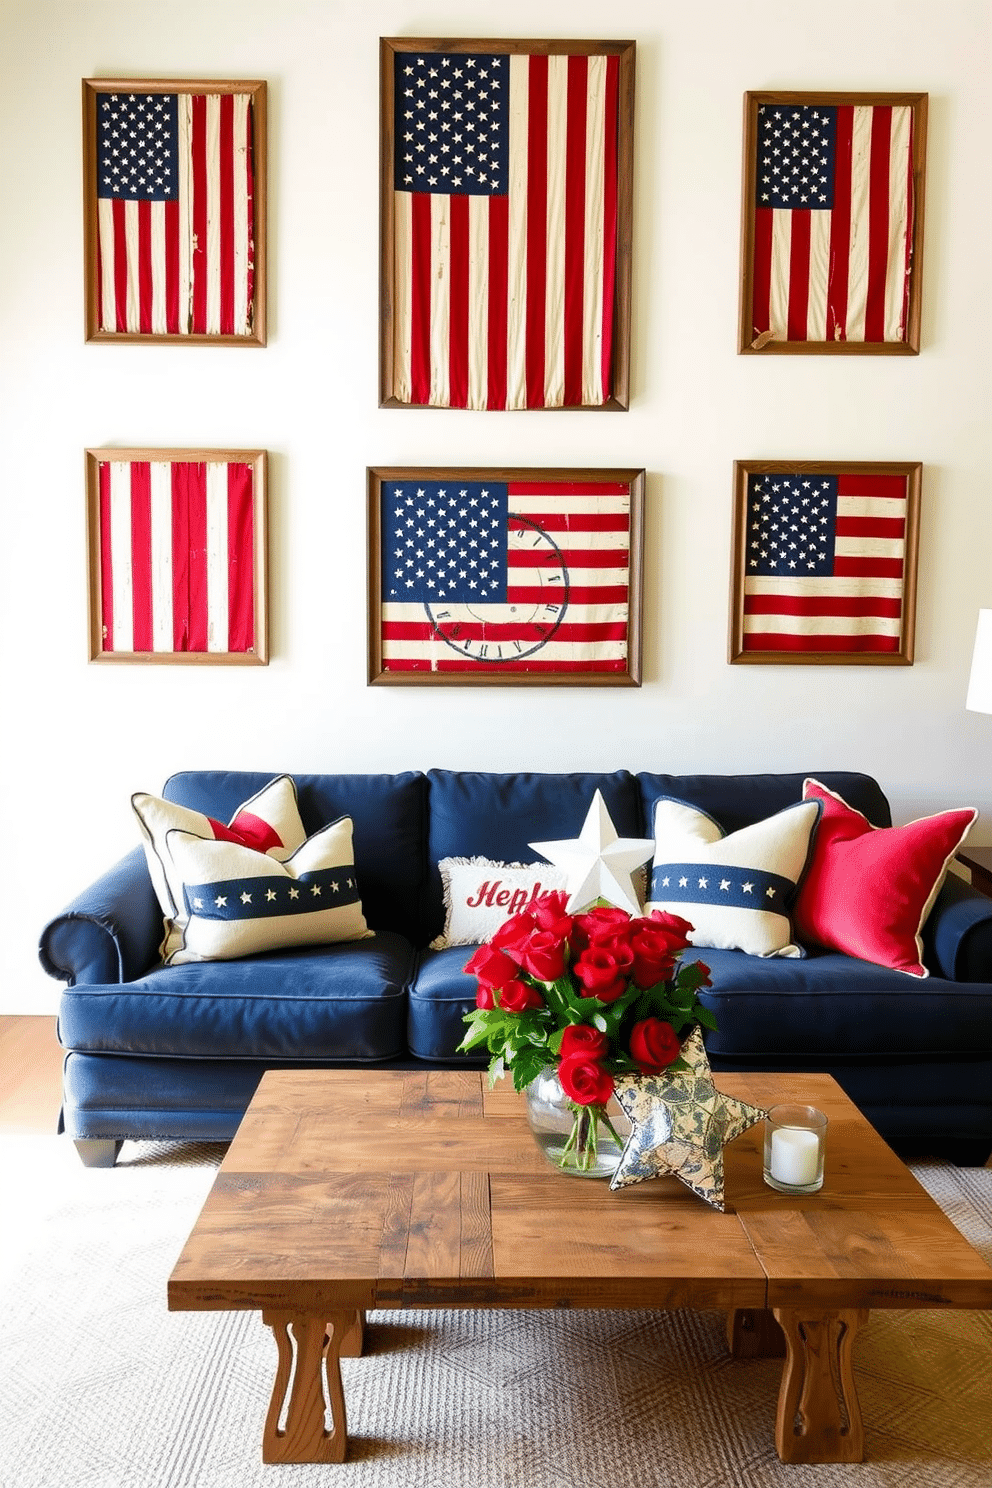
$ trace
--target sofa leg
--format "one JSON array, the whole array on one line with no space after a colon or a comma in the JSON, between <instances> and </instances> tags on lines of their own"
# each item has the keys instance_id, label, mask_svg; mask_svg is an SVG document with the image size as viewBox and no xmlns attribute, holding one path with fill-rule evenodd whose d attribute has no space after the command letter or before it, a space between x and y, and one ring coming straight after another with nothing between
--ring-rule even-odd
<instances>
[{"instance_id":1,"label":"sofa leg","mask_svg":"<svg viewBox=\"0 0 992 1488\"><path fill-rule=\"evenodd\" d=\"M91 1168L113 1168L122 1146L122 1140L108 1139L74 1139L74 1144L84 1166Z\"/></svg>"}]
</instances>

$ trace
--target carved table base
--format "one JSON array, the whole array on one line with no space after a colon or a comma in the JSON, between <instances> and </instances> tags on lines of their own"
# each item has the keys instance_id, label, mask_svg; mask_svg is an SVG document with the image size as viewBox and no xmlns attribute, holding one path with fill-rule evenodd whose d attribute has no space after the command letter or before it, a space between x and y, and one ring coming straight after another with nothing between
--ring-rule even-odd
<instances>
[{"instance_id":1,"label":"carved table base","mask_svg":"<svg viewBox=\"0 0 992 1488\"><path fill-rule=\"evenodd\" d=\"M865 1310L739 1309L728 1314L728 1344L735 1358L785 1357L776 1421L776 1448L781 1461L789 1463L861 1462L864 1458L864 1430L853 1377L852 1360L854 1340L870 1314Z\"/></svg>"},{"instance_id":2,"label":"carved table base","mask_svg":"<svg viewBox=\"0 0 992 1488\"><path fill-rule=\"evenodd\" d=\"M776 1448L781 1461L791 1463L861 1462L864 1458L864 1429L853 1376L852 1360L855 1337L868 1318L868 1309L817 1311L774 1308L774 1315L786 1336L786 1356L776 1418Z\"/></svg>"},{"instance_id":3,"label":"carved table base","mask_svg":"<svg viewBox=\"0 0 992 1488\"><path fill-rule=\"evenodd\" d=\"M340 1357L359 1357L363 1348L364 1314L359 1311L332 1313L325 1323L315 1317L274 1311L263 1311L263 1322L273 1329L278 1352L276 1379L263 1431L263 1463L343 1462L347 1446L347 1429L344 1397L340 1369ZM286 1400L291 1373L292 1377L284 1427L278 1426ZM332 1424L329 1431L325 1425L325 1412L329 1406Z\"/></svg>"}]
</instances>

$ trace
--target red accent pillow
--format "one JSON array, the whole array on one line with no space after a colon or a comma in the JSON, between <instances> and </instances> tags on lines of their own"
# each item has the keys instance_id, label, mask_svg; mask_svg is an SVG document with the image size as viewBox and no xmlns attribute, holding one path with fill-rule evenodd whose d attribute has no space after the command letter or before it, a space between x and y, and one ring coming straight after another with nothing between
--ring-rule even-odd
<instances>
[{"instance_id":1,"label":"red accent pillow","mask_svg":"<svg viewBox=\"0 0 992 1488\"><path fill-rule=\"evenodd\" d=\"M258 815L241 809L235 816L229 826L208 816L207 820L210 824L215 839L244 846L264 854L275 848L282 848L286 845L273 826Z\"/></svg>"},{"instance_id":2,"label":"red accent pillow","mask_svg":"<svg viewBox=\"0 0 992 1488\"><path fill-rule=\"evenodd\" d=\"M921 978L930 975L922 963L921 929L940 889L953 857L979 814L975 809L951 810L898 827L876 829L867 818L815 779L805 780L802 799L822 801L822 816L815 830L811 862L791 911L797 940L837 950L866 961Z\"/></svg>"}]
</instances>

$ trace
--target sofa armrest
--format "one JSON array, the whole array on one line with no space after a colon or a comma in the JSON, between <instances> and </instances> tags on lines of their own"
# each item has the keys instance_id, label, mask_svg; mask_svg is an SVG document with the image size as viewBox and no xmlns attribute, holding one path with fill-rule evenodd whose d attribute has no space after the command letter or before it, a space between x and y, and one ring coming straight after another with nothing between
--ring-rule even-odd
<instances>
[{"instance_id":1,"label":"sofa armrest","mask_svg":"<svg viewBox=\"0 0 992 1488\"><path fill-rule=\"evenodd\" d=\"M956 982L992 983L992 900L978 891L956 874L949 873L923 929L924 962L933 974Z\"/></svg>"},{"instance_id":2,"label":"sofa armrest","mask_svg":"<svg viewBox=\"0 0 992 1488\"><path fill-rule=\"evenodd\" d=\"M126 982L138 978L158 960L163 933L163 918L147 868L143 847L138 847L97 880L42 930L39 946L40 961L49 975L70 985Z\"/></svg>"}]
</instances>

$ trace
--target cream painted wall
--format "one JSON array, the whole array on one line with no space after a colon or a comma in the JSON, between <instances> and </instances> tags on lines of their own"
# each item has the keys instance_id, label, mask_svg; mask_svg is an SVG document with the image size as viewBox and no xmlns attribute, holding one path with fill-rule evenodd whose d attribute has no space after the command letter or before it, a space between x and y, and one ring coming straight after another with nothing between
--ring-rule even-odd
<instances>
[{"instance_id":1,"label":"cream painted wall","mask_svg":"<svg viewBox=\"0 0 992 1488\"><path fill-rule=\"evenodd\" d=\"M637 40L633 399L626 415L382 411L376 408L378 35L492 35L490 0L417 6L374 0L0 0L0 291L5 725L2 1009L50 1011L58 990L37 968L34 945L44 920L136 841L127 800L185 766L388 771L411 767L612 768L728 771L857 767L878 775L900 821L957 803L983 808L975 840L992 841L992 720L963 708L977 609L992 604L989 395L990 307L988 153L990 5L980 0L834 0L828 20L797 0L613 0L608 33ZM368 689L365 682L365 465L388 463L643 464L648 475L644 686L638 690ZM82 331L80 78L105 74L267 78L270 110L270 333L268 349L84 346ZM735 355L742 97L747 88L927 89L931 95L923 293L923 353L917 358L743 358ZM265 670L87 665L83 471L85 445L265 446L271 453L272 664ZM735 457L919 459L925 463L916 664L912 669L731 667L725 663L732 463ZM605 15L599 0L501 0L500 35L598 36Z\"/></svg>"}]
</instances>

